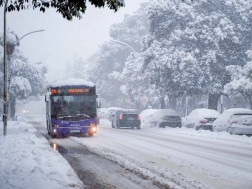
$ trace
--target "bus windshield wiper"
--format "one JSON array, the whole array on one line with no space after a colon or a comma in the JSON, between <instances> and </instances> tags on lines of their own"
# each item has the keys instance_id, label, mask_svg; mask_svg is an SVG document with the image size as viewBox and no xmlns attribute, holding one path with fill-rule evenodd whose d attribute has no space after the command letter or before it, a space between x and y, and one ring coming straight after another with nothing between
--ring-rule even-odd
<instances>
[{"instance_id":1,"label":"bus windshield wiper","mask_svg":"<svg viewBox=\"0 0 252 189\"><path fill-rule=\"evenodd\" d=\"M84 116L88 118L91 117L89 115L85 114L76 114L74 115L80 116Z\"/></svg>"},{"instance_id":2,"label":"bus windshield wiper","mask_svg":"<svg viewBox=\"0 0 252 189\"><path fill-rule=\"evenodd\" d=\"M69 115L61 115L58 117L59 119L64 118L71 118L73 116Z\"/></svg>"}]
</instances>

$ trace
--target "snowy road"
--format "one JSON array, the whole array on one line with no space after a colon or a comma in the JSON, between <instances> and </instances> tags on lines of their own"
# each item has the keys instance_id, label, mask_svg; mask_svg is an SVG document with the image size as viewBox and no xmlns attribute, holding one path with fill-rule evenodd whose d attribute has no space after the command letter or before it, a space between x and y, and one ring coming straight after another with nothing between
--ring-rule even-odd
<instances>
[{"instance_id":1,"label":"snowy road","mask_svg":"<svg viewBox=\"0 0 252 189\"><path fill-rule=\"evenodd\" d=\"M190 129L168 128L164 129L154 128L144 128L140 130L122 129L112 129L108 121L100 125L98 134L91 138L82 138L70 137L74 140L87 146L92 151L113 161L131 171L144 177L160 186L166 186L188 188L196 188L200 187L207 188L252 188L252 138L245 136L232 136L226 133L214 133L207 131L195 131Z\"/></svg>"},{"instance_id":2,"label":"snowy road","mask_svg":"<svg viewBox=\"0 0 252 189\"><path fill-rule=\"evenodd\" d=\"M68 145L74 142L87 146L88 150L95 154L97 154L105 160L112 160L106 163L101 163L102 169L98 169L99 165L89 167L101 175L107 175L107 179L114 188L119 188L112 182L114 179L113 174L120 172L121 176L126 169L128 176L127 180L135 174L147 182L138 181L143 184L140 188L151 188L155 187L164 188L252 188L252 137L242 136L233 136L226 133L216 133L208 131L197 131L190 129L180 128L144 128L140 130L122 129L112 129L109 122L104 120L99 127L98 133L93 137L85 137L81 138L75 137L71 137L68 139L52 139L61 145ZM129 188L128 181L121 181L120 184L124 188ZM114 166L119 166L120 170L117 168ZM135 180L134 185L138 182ZM85 167L85 163L81 166ZM108 163L112 161L112 164ZM115 170L115 172L109 170Z\"/></svg>"}]
</instances>

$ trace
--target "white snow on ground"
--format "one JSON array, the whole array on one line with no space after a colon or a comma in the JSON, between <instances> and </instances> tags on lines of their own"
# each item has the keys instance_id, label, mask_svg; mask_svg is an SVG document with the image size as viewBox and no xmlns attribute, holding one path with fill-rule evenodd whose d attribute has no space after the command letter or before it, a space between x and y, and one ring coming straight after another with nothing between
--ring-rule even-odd
<instances>
[{"instance_id":1,"label":"white snow on ground","mask_svg":"<svg viewBox=\"0 0 252 189\"><path fill-rule=\"evenodd\" d=\"M144 128L140 130L122 129L112 129L109 121L101 120L101 124L98 129L98 133L93 138L81 138L71 137L72 139L89 147L94 152L117 163L123 167L142 176L143 177L161 185L177 188L252 188L252 137L230 135L225 132L217 133L203 130L197 131L192 129L182 128Z\"/></svg>"},{"instance_id":2,"label":"white snow on ground","mask_svg":"<svg viewBox=\"0 0 252 189\"><path fill-rule=\"evenodd\" d=\"M1 122L0 125L0 188L7 189L43 189L47 188L60 189L74 188L77 189L83 188L83 185L67 161L56 151L51 148L48 141L30 124L27 123L23 121L8 122L8 131L6 136L3 136L3 126Z\"/></svg>"}]
</instances>

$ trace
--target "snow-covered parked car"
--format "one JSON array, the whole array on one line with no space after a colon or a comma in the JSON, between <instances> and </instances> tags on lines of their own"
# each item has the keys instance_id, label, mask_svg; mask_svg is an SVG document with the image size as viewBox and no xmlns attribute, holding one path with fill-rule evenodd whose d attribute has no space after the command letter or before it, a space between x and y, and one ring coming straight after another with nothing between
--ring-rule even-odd
<instances>
[{"instance_id":1,"label":"snow-covered parked car","mask_svg":"<svg viewBox=\"0 0 252 189\"><path fill-rule=\"evenodd\" d=\"M215 110L203 108L198 108L200 109L195 109L187 116L185 118L183 123L185 127L189 128L193 128L197 130L201 129L208 130L213 130L213 122L221 115Z\"/></svg>"},{"instance_id":2,"label":"snow-covered parked car","mask_svg":"<svg viewBox=\"0 0 252 189\"><path fill-rule=\"evenodd\" d=\"M152 120L154 115L157 110L158 109L147 109L143 110L140 114L141 122L141 126L144 127L150 127L151 125L151 120Z\"/></svg>"},{"instance_id":3,"label":"snow-covered parked car","mask_svg":"<svg viewBox=\"0 0 252 189\"><path fill-rule=\"evenodd\" d=\"M231 134L239 134L252 135L252 110L248 109L238 108L230 108L232 109L225 110L218 119L217 118L213 124L213 127L214 131L220 132L221 131L226 131L230 133Z\"/></svg>"},{"instance_id":4,"label":"snow-covered parked car","mask_svg":"<svg viewBox=\"0 0 252 189\"><path fill-rule=\"evenodd\" d=\"M165 128L166 126L171 127L181 127L182 125L181 117L178 113L178 112L172 109L158 109L154 114L152 119L151 120L151 126L153 126Z\"/></svg>"}]
</instances>

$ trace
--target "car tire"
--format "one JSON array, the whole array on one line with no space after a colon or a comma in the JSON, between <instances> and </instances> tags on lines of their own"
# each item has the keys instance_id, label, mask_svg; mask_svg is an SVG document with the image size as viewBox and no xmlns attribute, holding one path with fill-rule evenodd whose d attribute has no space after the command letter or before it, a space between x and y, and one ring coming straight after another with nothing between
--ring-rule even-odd
<instances>
[{"instance_id":1,"label":"car tire","mask_svg":"<svg viewBox=\"0 0 252 189\"><path fill-rule=\"evenodd\" d=\"M213 132L213 125L210 129L211 132Z\"/></svg>"},{"instance_id":2,"label":"car tire","mask_svg":"<svg viewBox=\"0 0 252 189\"><path fill-rule=\"evenodd\" d=\"M161 126L161 123L157 122L157 127L160 128L165 128L165 126Z\"/></svg>"},{"instance_id":3,"label":"car tire","mask_svg":"<svg viewBox=\"0 0 252 189\"><path fill-rule=\"evenodd\" d=\"M119 129L120 129L120 125L119 122L116 122L116 128Z\"/></svg>"},{"instance_id":4,"label":"car tire","mask_svg":"<svg viewBox=\"0 0 252 189\"><path fill-rule=\"evenodd\" d=\"M231 135L233 135L234 134L230 128L229 126L227 129L227 132Z\"/></svg>"},{"instance_id":5,"label":"car tire","mask_svg":"<svg viewBox=\"0 0 252 189\"><path fill-rule=\"evenodd\" d=\"M141 129L140 128L140 126L137 126L137 130Z\"/></svg>"}]
</instances>

